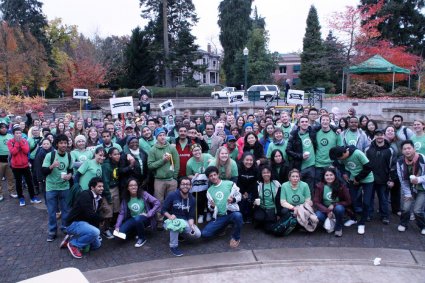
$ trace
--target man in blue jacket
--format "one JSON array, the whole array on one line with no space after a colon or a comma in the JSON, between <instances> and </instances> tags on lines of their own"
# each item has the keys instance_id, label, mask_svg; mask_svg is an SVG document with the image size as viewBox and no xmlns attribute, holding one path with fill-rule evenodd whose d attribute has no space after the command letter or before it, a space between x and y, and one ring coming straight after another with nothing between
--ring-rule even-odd
<instances>
[{"instance_id":1,"label":"man in blue jacket","mask_svg":"<svg viewBox=\"0 0 425 283\"><path fill-rule=\"evenodd\" d=\"M166 221L166 229L170 231L170 251L176 256L182 256L183 254L178 248L178 239L180 232L186 237L193 239L200 238L201 232L194 222L196 205L194 197L189 192L191 188L191 180L187 177L182 177L180 180L180 185L178 189L167 196L163 204L162 213L169 221ZM175 220L177 225L184 220L186 227L180 231L175 231L171 229Z\"/></svg>"}]
</instances>

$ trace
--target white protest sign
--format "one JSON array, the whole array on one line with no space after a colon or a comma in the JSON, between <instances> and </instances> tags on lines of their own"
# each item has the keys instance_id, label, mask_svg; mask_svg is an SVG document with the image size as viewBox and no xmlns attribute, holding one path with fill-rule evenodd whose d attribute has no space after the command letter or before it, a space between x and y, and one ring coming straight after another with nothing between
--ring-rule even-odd
<instances>
[{"instance_id":1,"label":"white protest sign","mask_svg":"<svg viewBox=\"0 0 425 283\"><path fill-rule=\"evenodd\" d=\"M228 95L228 99L229 105L237 105L247 103L249 102L247 98L245 98L243 92L239 92L241 93L231 93Z\"/></svg>"},{"instance_id":2,"label":"white protest sign","mask_svg":"<svg viewBox=\"0 0 425 283\"><path fill-rule=\"evenodd\" d=\"M123 113L134 112L133 98L130 96L128 97L114 98L110 98L110 102L111 110L112 115Z\"/></svg>"},{"instance_id":3,"label":"white protest sign","mask_svg":"<svg viewBox=\"0 0 425 283\"><path fill-rule=\"evenodd\" d=\"M162 114L163 113L173 110L171 109L174 109L174 106L172 100L169 100L165 101L159 104L159 106L161 110Z\"/></svg>"},{"instance_id":4,"label":"white protest sign","mask_svg":"<svg viewBox=\"0 0 425 283\"><path fill-rule=\"evenodd\" d=\"M88 99L89 95L88 93L88 89L79 89L75 88L77 89L73 89L73 98L76 99Z\"/></svg>"},{"instance_id":5,"label":"white protest sign","mask_svg":"<svg viewBox=\"0 0 425 283\"><path fill-rule=\"evenodd\" d=\"M294 90L290 89L288 92L287 97L287 103L290 104L296 104L294 105L300 104L304 104L304 91L298 90Z\"/></svg>"}]
</instances>

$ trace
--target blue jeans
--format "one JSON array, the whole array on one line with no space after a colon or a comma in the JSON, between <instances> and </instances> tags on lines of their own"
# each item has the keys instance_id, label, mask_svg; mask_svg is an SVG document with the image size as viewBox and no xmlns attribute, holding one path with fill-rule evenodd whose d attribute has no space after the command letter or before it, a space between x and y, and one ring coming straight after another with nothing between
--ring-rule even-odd
<instances>
[{"instance_id":1,"label":"blue jeans","mask_svg":"<svg viewBox=\"0 0 425 283\"><path fill-rule=\"evenodd\" d=\"M342 230L343 224L343 219L345 212L345 207L342 205L336 205L333 210L333 212L335 216L336 223L335 224L335 231L339 231ZM320 211L317 211L315 212L320 222L322 226L325 220L326 220L327 216L326 214Z\"/></svg>"},{"instance_id":2,"label":"blue jeans","mask_svg":"<svg viewBox=\"0 0 425 283\"><path fill-rule=\"evenodd\" d=\"M379 202L379 211L381 218L389 218L389 195L390 191L387 185L385 184L378 184L374 183L374 190L377 194ZM373 197L372 199L372 203L371 204L373 210Z\"/></svg>"},{"instance_id":3,"label":"blue jeans","mask_svg":"<svg viewBox=\"0 0 425 283\"><path fill-rule=\"evenodd\" d=\"M400 218L400 225L407 227L409 222L410 217L411 207L413 204L413 212L415 216L416 223L419 228L421 230L425 228L425 219L424 215L425 203L425 191L419 191L413 199L405 200L403 200L403 204L401 217Z\"/></svg>"},{"instance_id":4,"label":"blue jeans","mask_svg":"<svg viewBox=\"0 0 425 283\"><path fill-rule=\"evenodd\" d=\"M61 215L61 230L63 231L66 229L65 224L67 220L70 209L67 204L66 200L69 194L69 190L55 190L51 191L46 191L46 202L48 213L48 233L51 235L56 235L57 231L57 224L56 213L60 207Z\"/></svg>"},{"instance_id":5,"label":"blue jeans","mask_svg":"<svg viewBox=\"0 0 425 283\"><path fill-rule=\"evenodd\" d=\"M179 232L170 230L170 241L169 245L171 249L172 248L178 247L178 240L179 234L180 234L184 237L193 240L201 237L201 232L197 226L195 224L193 231L189 224L186 220L187 226L183 232L179 233Z\"/></svg>"},{"instance_id":6,"label":"blue jeans","mask_svg":"<svg viewBox=\"0 0 425 283\"><path fill-rule=\"evenodd\" d=\"M87 222L83 221L74 221L68 226L66 230L69 235L73 235L70 241L71 244L81 250L85 248L86 246L90 246L90 250L94 250L100 248L101 244L100 237L100 230L94 226L93 226Z\"/></svg>"},{"instance_id":7,"label":"blue jeans","mask_svg":"<svg viewBox=\"0 0 425 283\"><path fill-rule=\"evenodd\" d=\"M142 240L145 240L144 232L145 228L146 227L150 225L150 221L147 217L142 215L138 215L138 216L129 218L119 227L119 231L125 234L127 234L130 232L136 231L137 233L138 238Z\"/></svg>"},{"instance_id":8,"label":"blue jeans","mask_svg":"<svg viewBox=\"0 0 425 283\"><path fill-rule=\"evenodd\" d=\"M208 223L204 228L202 232L202 238L210 238L214 236L221 230L226 229L224 228L232 222L233 226L232 239L236 240L240 240L240 234L243 223L243 215L239 212L228 212L228 215L218 216L216 220Z\"/></svg>"},{"instance_id":9,"label":"blue jeans","mask_svg":"<svg viewBox=\"0 0 425 283\"><path fill-rule=\"evenodd\" d=\"M359 222L358 221L358 225L364 225L367 219L369 212L370 205L372 197L373 187L373 183L362 183L358 185L354 185L350 183L349 189L354 211L361 214L361 218ZM361 211L359 211L359 206L361 202ZM363 199L362 196L362 192L363 194Z\"/></svg>"}]
</instances>

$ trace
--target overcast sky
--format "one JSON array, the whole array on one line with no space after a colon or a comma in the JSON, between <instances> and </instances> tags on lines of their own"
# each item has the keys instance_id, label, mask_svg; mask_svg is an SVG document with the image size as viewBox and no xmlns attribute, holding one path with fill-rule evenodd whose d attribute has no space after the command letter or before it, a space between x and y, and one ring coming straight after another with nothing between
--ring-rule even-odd
<instances>
[{"instance_id":1,"label":"overcast sky","mask_svg":"<svg viewBox=\"0 0 425 283\"><path fill-rule=\"evenodd\" d=\"M138 0L38 0L44 3L43 10L49 20L59 17L67 24L77 25L80 32L90 37L97 33L103 37L111 35L130 35L132 29L138 26L143 27L145 23L140 16L141 10ZM359 0L254 0L253 7L257 6L258 12L266 21L266 28L269 32L270 38L269 47L270 51L284 53L302 50L302 39L304 35L306 18L310 7L313 3L318 11L320 23L322 27L322 38L328 34L327 20L334 11L342 11L348 5L354 6L358 4ZM218 6L221 0L192 0L195 6L199 21L193 29L193 33L197 38L196 42L202 49L206 49L207 43L210 42L219 47L219 28L217 24L218 16Z\"/></svg>"}]
</instances>

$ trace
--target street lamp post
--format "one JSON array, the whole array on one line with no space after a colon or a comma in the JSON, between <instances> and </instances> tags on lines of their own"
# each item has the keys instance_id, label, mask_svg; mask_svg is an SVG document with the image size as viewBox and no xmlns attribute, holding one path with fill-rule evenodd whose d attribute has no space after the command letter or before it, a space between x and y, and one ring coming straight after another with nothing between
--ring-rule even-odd
<instances>
[{"instance_id":1,"label":"street lamp post","mask_svg":"<svg viewBox=\"0 0 425 283\"><path fill-rule=\"evenodd\" d=\"M248 57L249 51L247 47L246 46L243 50L244 60L245 58L244 75L244 96L247 96L247 83L248 65ZM254 109L255 107L255 100L254 102Z\"/></svg>"}]
</instances>

